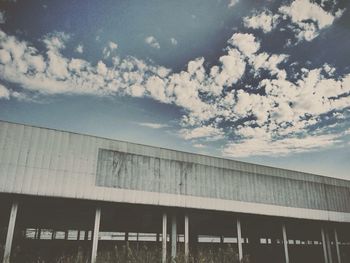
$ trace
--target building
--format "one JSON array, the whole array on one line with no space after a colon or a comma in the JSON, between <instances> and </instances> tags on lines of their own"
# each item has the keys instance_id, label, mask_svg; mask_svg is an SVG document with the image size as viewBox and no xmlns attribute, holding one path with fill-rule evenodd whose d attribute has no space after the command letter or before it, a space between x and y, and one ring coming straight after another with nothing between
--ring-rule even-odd
<instances>
[{"instance_id":1,"label":"building","mask_svg":"<svg viewBox=\"0 0 350 263\"><path fill-rule=\"evenodd\" d=\"M92 262L96 262L97 252L102 243L109 243L103 237L103 233L115 233L107 238L117 240L152 240L162 250L162 262L181 253L187 257L190 252L202 244L213 243L218 244L231 243L237 251L240 259L250 253L252 262L266 262L264 257L269 257L270 262L338 262L350 262L350 181L201 155L62 131L0 121L0 202L2 209L0 223L6 231L3 238L4 242L3 262L8 263L16 248L14 244L19 242L24 246L45 246L57 239L85 242Z\"/></svg>"}]
</instances>

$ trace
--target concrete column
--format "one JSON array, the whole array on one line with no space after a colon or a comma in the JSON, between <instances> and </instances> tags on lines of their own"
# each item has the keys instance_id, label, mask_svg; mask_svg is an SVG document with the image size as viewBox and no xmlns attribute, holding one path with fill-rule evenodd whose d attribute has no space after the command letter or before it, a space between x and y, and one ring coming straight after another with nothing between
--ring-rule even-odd
<instances>
[{"instance_id":1,"label":"concrete column","mask_svg":"<svg viewBox=\"0 0 350 263\"><path fill-rule=\"evenodd\" d=\"M334 234L335 242L337 257L337 263L341 263L341 256L340 252L339 243L338 237L337 230L338 229L334 228Z\"/></svg>"},{"instance_id":2,"label":"concrete column","mask_svg":"<svg viewBox=\"0 0 350 263\"><path fill-rule=\"evenodd\" d=\"M285 224L283 222L282 227L283 241L284 249L285 259L285 263L289 263L289 259L288 242L287 233Z\"/></svg>"},{"instance_id":3,"label":"concrete column","mask_svg":"<svg viewBox=\"0 0 350 263\"><path fill-rule=\"evenodd\" d=\"M12 246L14 232L15 228L15 224L17 215L18 207L18 202L16 201L14 201L12 205L10 215L8 227L7 232L6 240L4 250L3 263L10 263L11 250Z\"/></svg>"},{"instance_id":4,"label":"concrete column","mask_svg":"<svg viewBox=\"0 0 350 263\"><path fill-rule=\"evenodd\" d=\"M92 263L96 263L97 255L98 244L99 234L100 223L101 213L101 208L97 207L99 208L96 208L95 216L94 231L93 229L92 245L91 262Z\"/></svg>"},{"instance_id":5,"label":"concrete column","mask_svg":"<svg viewBox=\"0 0 350 263\"><path fill-rule=\"evenodd\" d=\"M189 217L186 213L184 220L185 218L184 227L184 248L185 258L186 262L188 262L189 256Z\"/></svg>"},{"instance_id":6,"label":"concrete column","mask_svg":"<svg viewBox=\"0 0 350 263\"><path fill-rule=\"evenodd\" d=\"M331 244L329 234L328 228L325 233L326 235L326 239L327 249L328 259L329 263L333 263L332 253L331 248Z\"/></svg>"},{"instance_id":7,"label":"concrete column","mask_svg":"<svg viewBox=\"0 0 350 263\"><path fill-rule=\"evenodd\" d=\"M163 213L162 222L162 263L166 263L167 253L167 214L165 213Z\"/></svg>"},{"instance_id":8,"label":"concrete column","mask_svg":"<svg viewBox=\"0 0 350 263\"><path fill-rule=\"evenodd\" d=\"M325 232L323 227L321 227L321 230L322 244L324 256L324 262L327 263L328 263L327 248L326 243Z\"/></svg>"},{"instance_id":9,"label":"concrete column","mask_svg":"<svg viewBox=\"0 0 350 263\"><path fill-rule=\"evenodd\" d=\"M239 218L237 218L237 240L238 248L239 260L241 261L243 258L242 240L241 231L241 223Z\"/></svg>"},{"instance_id":10,"label":"concrete column","mask_svg":"<svg viewBox=\"0 0 350 263\"><path fill-rule=\"evenodd\" d=\"M171 258L174 259L176 258L177 250L177 226L176 215L172 215L171 226Z\"/></svg>"}]
</instances>

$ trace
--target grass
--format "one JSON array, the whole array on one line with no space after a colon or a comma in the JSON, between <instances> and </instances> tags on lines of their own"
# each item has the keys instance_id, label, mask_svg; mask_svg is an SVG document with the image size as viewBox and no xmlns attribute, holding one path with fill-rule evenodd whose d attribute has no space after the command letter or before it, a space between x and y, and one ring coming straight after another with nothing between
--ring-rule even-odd
<instances>
[{"instance_id":1,"label":"grass","mask_svg":"<svg viewBox=\"0 0 350 263\"><path fill-rule=\"evenodd\" d=\"M154 246L151 248L145 245L131 247L124 245L116 246L107 249L102 247L98 253L97 263L161 263L161 248ZM225 246L227 247L217 248L209 246L197 249L196 256L190 255L188 261L186 261L182 251L180 250L178 254L179 256L172 260L168 258L167 263L239 263L237 251L230 245ZM33 250L33 253L24 255L17 246L17 248L13 250L11 262L16 263L89 263L90 260L88 252L79 247L76 252L69 254L64 254L57 256L53 256L50 258L39 256ZM249 263L249 257L245 257L241 263Z\"/></svg>"}]
</instances>

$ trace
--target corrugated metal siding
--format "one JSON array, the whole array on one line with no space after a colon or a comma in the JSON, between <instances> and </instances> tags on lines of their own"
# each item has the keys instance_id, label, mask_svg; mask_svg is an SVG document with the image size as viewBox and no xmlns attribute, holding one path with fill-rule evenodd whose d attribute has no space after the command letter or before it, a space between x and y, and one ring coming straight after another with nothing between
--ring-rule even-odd
<instances>
[{"instance_id":1,"label":"corrugated metal siding","mask_svg":"<svg viewBox=\"0 0 350 263\"><path fill-rule=\"evenodd\" d=\"M350 212L349 187L328 185L322 183L305 181L250 172L245 172L199 164L158 158L108 150L100 149L98 158L96 182L98 186L154 192L215 198L276 205L333 211Z\"/></svg>"},{"instance_id":2,"label":"corrugated metal siding","mask_svg":"<svg viewBox=\"0 0 350 263\"><path fill-rule=\"evenodd\" d=\"M187 153L84 135L0 121L0 191L3 192L90 199L111 201L130 202L226 210L248 211L285 216L292 216L296 210L299 217L312 218L326 218L330 220L348 220L350 211L350 182L326 177L206 156ZM321 211L333 211L336 213L326 213ZM302 210L285 209L289 207ZM253 204L260 204L259 208ZM265 211L269 207L270 211Z\"/></svg>"},{"instance_id":3,"label":"corrugated metal siding","mask_svg":"<svg viewBox=\"0 0 350 263\"><path fill-rule=\"evenodd\" d=\"M133 154L108 150L100 149L98 158L96 182L98 186L154 192L225 199L238 201L260 203L302 208L346 212L350 212L350 201L349 188L324 184L317 182L304 181L255 173L253 171L245 172L199 164L190 163L186 161L178 161ZM140 183L135 185L135 181Z\"/></svg>"}]
</instances>

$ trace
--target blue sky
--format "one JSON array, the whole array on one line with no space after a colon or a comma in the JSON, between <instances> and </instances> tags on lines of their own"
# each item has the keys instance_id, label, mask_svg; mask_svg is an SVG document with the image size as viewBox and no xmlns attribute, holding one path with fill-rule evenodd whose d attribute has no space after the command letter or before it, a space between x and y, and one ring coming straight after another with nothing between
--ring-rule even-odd
<instances>
[{"instance_id":1,"label":"blue sky","mask_svg":"<svg viewBox=\"0 0 350 263\"><path fill-rule=\"evenodd\" d=\"M323 0L258 1L252 0L195 0L177 1L151 0L147 1L125 0L120 1L0 0L0 119L84 133L164 147L212 155L344 178L350 178L350 29L349 1Z\"/></svg>"}]
</instances>

